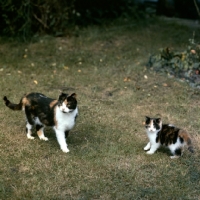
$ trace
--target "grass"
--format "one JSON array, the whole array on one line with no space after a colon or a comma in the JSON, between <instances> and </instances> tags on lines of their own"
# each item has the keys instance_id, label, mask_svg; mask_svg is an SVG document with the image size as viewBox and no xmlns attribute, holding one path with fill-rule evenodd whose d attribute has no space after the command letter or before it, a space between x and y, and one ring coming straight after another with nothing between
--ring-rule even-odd
<instances>
[{"instance_id":1,"label":"grass","mask_svg":"<svg viewBox=\"0 0 200 200\"><path fill-rule=\"evenodd\" d=\"M89 27L83 30L79 30L79 37L73 37L53 38L49 36L38 38L29 43L21 43L14 41L5 41L1 38L0 55L0 87L2 98L5 94L14 102L18 102L22 95L27 92L36 91L41 92L50 97L57 98L60 89L69 93L76 92L78 96L79 114L76 125L68 139L69 153L65 154L60 150L54 133L50 128L46 128L45 135L49 138L48 142L40 141L37 137L33 142L27 139L25 133L25 124L23 112L14 112L5 107L3 101L0 102L0 118L1 122L0 147L1 160L0 165L0 199L74 199L78 200L99 199L105 200L114 199L199 199L200 195L199 185L200 175L199 149L200 138L199 131L200 127L199 96L199 91L191 88L186 83L149 70L145 66L151 53L156 53L159 48L168 46L178 49L185 49L188 44L188 39L192 37L193 30L183 26L158 20L141 23L126 21L118 21L103 27ZM147 139L143 125L145 115L152 116L161 116L164 122L174 124L187 130L191 135L194 144L195 154L191 154L186 149L182 158L175 160L169 159L169 152L165 149L160 149L153 155L146 155L142 148L147 144Z\"/></svg>"}]
</instances>

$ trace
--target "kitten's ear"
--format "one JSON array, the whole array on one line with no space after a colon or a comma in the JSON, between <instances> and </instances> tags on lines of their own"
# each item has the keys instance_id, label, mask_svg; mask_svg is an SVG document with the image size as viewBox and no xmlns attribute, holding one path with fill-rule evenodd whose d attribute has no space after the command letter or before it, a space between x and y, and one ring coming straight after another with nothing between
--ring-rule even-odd
<instances>
[{"instance_id":1,"label":"kitten's ear","mask_svg":"<svg viewBox=\"0 0 200 200\"><path fill-rule=\"evenodd\" d=\"M149 120L150 118L151 117L145 116L146 120Z\"/></svg>"},{"instance_id":2,"label":"kitten's ear","mask_svg":"<svg viewBox=\"0 0 200 200\"><path fill-rule=\"evenodd\" d=\"M161 118L157 118L156 121L156 123L160 123L161 122Z\"/></svg>"},{"instance_id":3,"label":"kitten's ear","mask_svg":"<svg viewBox=\"0 0 200 200\"><path fill-rule=\"evenodd\" d=\"M76 99L77 96L76 93L74 93L70 95L72 97Z\"/></svg>"},{"instance_id":4,"label":"kitten's ear","mask_svg":"<svg viewBox=\"0 0 200 200\"><path fill-rule=\"evenodd\" d=\"M149 124L150 122L150 117L146 116L145 115L146 121L145 119L145 124Z\"/></svg>"}]
</instances>

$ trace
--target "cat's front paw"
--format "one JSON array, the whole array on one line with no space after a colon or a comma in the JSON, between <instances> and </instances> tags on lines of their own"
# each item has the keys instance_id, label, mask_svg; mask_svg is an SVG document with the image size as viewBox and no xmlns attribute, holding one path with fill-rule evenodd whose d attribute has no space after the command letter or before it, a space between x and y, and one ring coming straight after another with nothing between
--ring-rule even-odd
<instances>
[{"instance_id":1,"label":"cat's front paw","mask_svg":"<svg viewBox=\"0 0 200 200\"><path fill-rule=\"evenodd\" d=\"M40 137L40 140L48 141L48 138L46 137Z\"/></svg>"},{"instance_id":2,"label":"cat's front paw","mask_svg":"<svg viewBox=\"0 0 200 200\"><path fill-rule=\"evenodd\" d=\"M145 152L150 155L153 154L154 154L154 152L149 150L150 151Z\"/></svg>"},{"instance_id":3,"label":"cat's front paw","mask_svg":"<svg viewBox=\"0 0 200 200\"><path fill-rule=\"evenodd\" d=\"M69 149L67 148L62 148L62 150L64 153L68 153L69 151Z\"/></svg>"},{"instance_id":4,"label":"cat's front paw","mask_svg":"<svg viewBox=\"0 0 200 200\"><path fill-rule=\"evenodd\" d=\"M27 134L27 138L33 140L35 138L29 134Z\"/></svg>"}]
</instances>

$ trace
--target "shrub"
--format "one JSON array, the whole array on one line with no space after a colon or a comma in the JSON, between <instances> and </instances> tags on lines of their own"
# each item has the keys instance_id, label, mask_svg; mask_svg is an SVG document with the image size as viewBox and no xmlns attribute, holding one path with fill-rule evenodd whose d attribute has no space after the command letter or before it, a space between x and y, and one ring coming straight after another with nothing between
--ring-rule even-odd
<instances>
[{"instance_id":1,"label":"shrub","mask_svg":"<svg viewBox=\"0 0 200 200\"><path fill-rule=\"evenodd\" d=\"M1 16L1 31L0 33L5 35L12 36L21 36L27 38L38 32L42 33L46 33L61 34L64 29L68 23L73 11L74 0L69 0L65 1L59 0L21 0L17 1L13 0L0 0Z\"/></svg>"},{"instance_id":2,"label":"shrub","mask_svg":"<svg viewBox=\"0 0 200 200\"><path fill-rule=\"evenodd\" d=\"M104 19L108 20L109 19L118 17L124 13L128 14L133 13L137 13L134 5L133 0L95 0L97 1L89 0L21 0L17 1L13 0L0 0L0 10L1 14L0 17L1 23L0 28L0 33L9 36L19 36L25 38L31 37L33 34L40 33L59 35L62 35L65 30L72 25L85 25L93 23L101 23Z\"/></svg>"}]
</instances>

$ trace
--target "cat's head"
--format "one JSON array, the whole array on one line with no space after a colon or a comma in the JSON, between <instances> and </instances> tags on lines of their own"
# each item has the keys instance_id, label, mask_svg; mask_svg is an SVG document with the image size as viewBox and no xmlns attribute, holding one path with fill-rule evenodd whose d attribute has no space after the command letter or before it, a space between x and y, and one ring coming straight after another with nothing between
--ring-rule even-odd
<instances>
[{"instance_id":1,"label":"cat's head","mask_svg":"<svg viewBox=\"0 0 200 200\"><path fill-rule=\"evenodd\" d=\"M161 118L151 118L146 116L145 127L148 132L155 132L159 131L162 127L162 122Z\"/></svg>"},{"instance_id":2,"label":"cat's head","mask_svg":"<svg viewBox=\"0 0 200 200\"><path fill-rule=\"evenodd\" d=\"M72 112L76 109L77 105L76 94L74 93L70 95L63 93L62 92L59 96L58 101L58 106L61 112L62 111L64 113L68 113Z\"/></svg>"}]
</instances>

